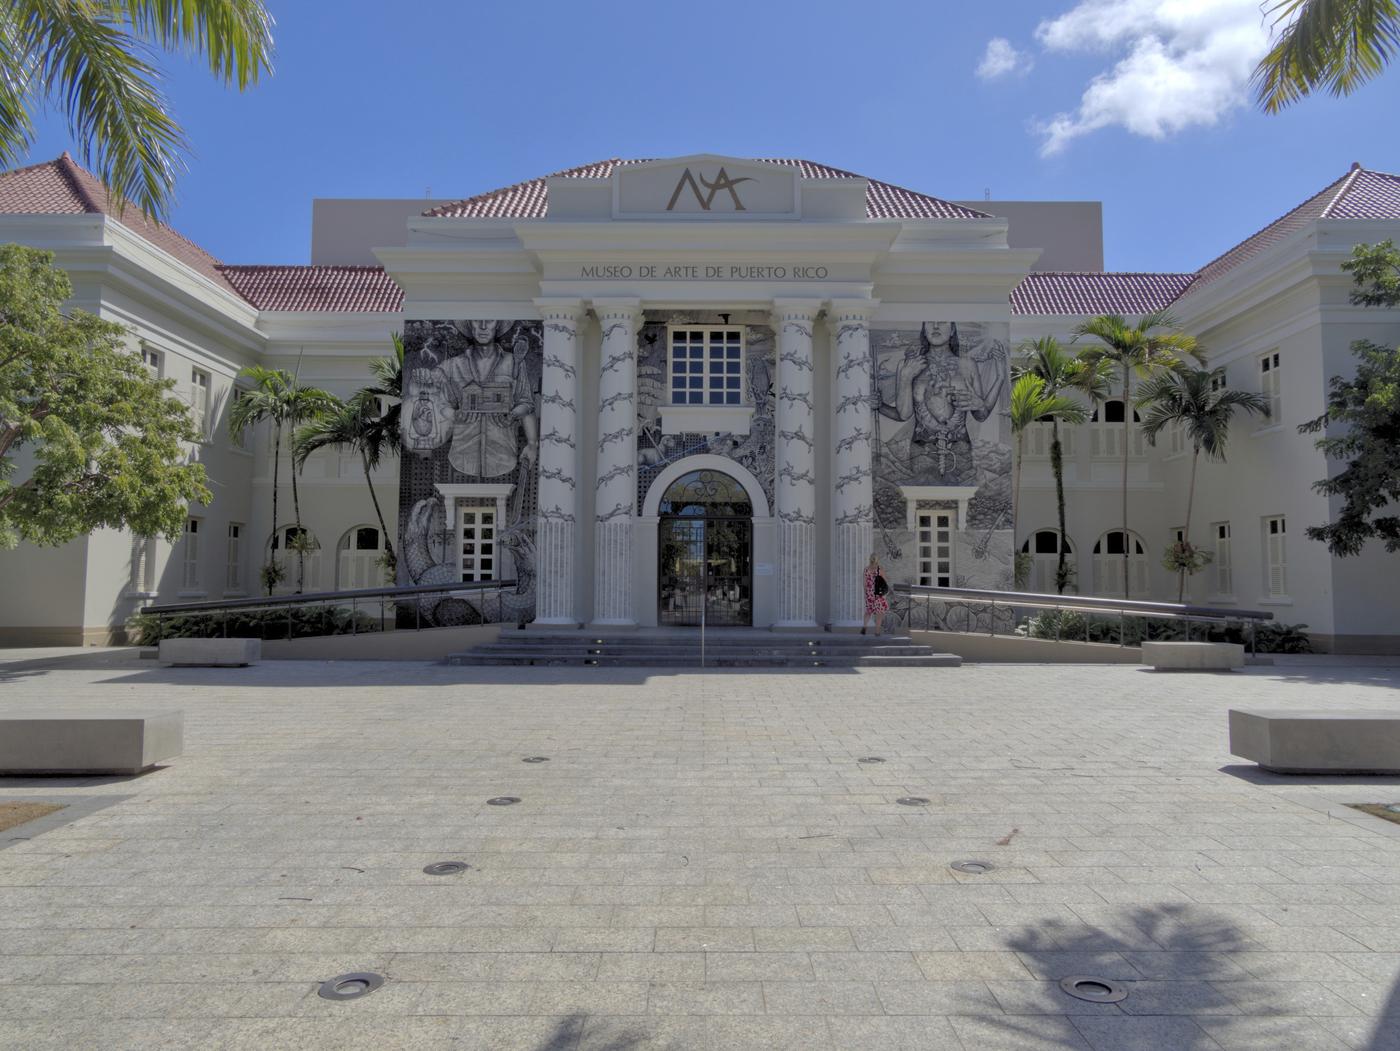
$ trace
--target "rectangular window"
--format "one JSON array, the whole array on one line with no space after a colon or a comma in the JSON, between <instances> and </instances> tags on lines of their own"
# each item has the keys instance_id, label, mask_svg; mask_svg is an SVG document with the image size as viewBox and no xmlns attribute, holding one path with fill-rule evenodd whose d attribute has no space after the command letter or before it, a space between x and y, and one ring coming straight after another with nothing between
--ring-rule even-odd
<instances>
[{"instance_id":1,"label":"rectangular window","mask_svg":"<svg viewBox=\"0 0 1400 1051\"><path fill-rule=\"evenodd\" d=\"M461 578L463 582L484 581L497 579L497 543L496 501L491 499L465 500L458 499L457 503L459 518L460 536Z\"/></svg>"},{"instance_id":2,"label":"rectangular window","mask_svg":"<svg viewBox=\"0 0 1400 1051\"><path fill-rule=\"evenodd\" d=\"M737 328L677 328L671 330L669 358L671 405L741 405L743 392L743 331Z\"/></svg>"},{"instance_id":3,"label":"rectangular window","mask_svg":"<svg viewBox=\"0 0 1400 1051\"><path fill-rule=\"evenodd\" d=\"M1211 392L1219 392L1225 390L1227 385L1226 367L1222 366L1215 370L1212 374L1209 385Z\"/></svg>"},{"instance_id":4,"label":"rectangular window","mask_svg":"<svg viewBox=\"0 0 1400 1051\"><path fill-rule=\"evenodd\" d=\"M1185 427L1179 422L1175 422L1169 426L1170 436L1170 455L1182 454L1185 450Z\"/></svg>"},{"instance_id":5,"label":"rectangular window","mask_svg":"<svg viewBox=\"0 0 1400 1051\"><path fill-rule=\"evenodd\" d=\"M183 570L182 589L188 591L196 591L200 589L199 535L202 519L192 517L187 520L184 539Z\"/></svg>"},{"instance_id":6,"label":"rectangular window","mask_svg":"<svg viewBox=\"0 0 1400 1051\"><path fill-rule=\"evenodd\" d=\"M242 559L241 554L243 525L238 523L229 523L227 537L226 570L226 579L225 586L226 590L237 592L243 590L242 577Z\"/></svg>"},{"instance_id":7,"label":"rectangular window","mask_svg":"<svg viewBox=\"0 0 1400 1051\"><path fill-rule=\"evenodd\" d=\"M1265 580L1268 598L1287 597L1286 525L1285 516L1271 516L1263 520L1265 564Z\"/></svg>"},{"instance_id":8,"label":"rectangular window","mask_svg":"<svg viewBox=\"0 0 1400 1051\"><path fill-rule=\"evenodd\" d=\"M141 348L141 358L151 375L157 378L161 377L162 356L159 351L143 344Z\"/></svg>"},{"instance_id":9,"label":"rectangular window","mask_svg":"<svg viewBox=\"0 0 1400 1051\"><path fill-rule=\"evenodd\" d=\"M1259 360L1260 366L1260 392L1268 402L1269 416L1263 425L1267 426L1279 423L1281 418L1280 356L1278 350L1263 355Z\"/></svg>"},{"instance_id":10,"label":"rectangular window","mask_svg":"<svg viewBox=\"0 0 1400 1051\"><path fill-rule=\"evenodd\" d=\"M201 440L208 439L207 420L210 401L210 373L195 368L192 372L191 387L191 401L192 415L195 429Z\"/></svg>"},{"instance_id":11,"label":"rectangular window","mask_svg":"<svg viewBox=\"0 0 1400 1051\"><path fill-rule=\"evenodd\" d=\"M953 549L954 511L918 511L917 516L918 584L925 586L954 587Z\"/></svg>"},{"instance_id":12,"label":"rectangular window","mask_svg":"<svg viewBox=\"0 0 1400 1051\"><path fill-rule=\"evenodd\" d=\"M1232 565L1231 558L1231 532L1230 523L1222 522L1213 524L1212 530L1215 540L1214 565L1216 588L1216 594L1223 596L1233 595Z\"/></svg>"},{"instance_id":13,"label":"rectangular window","mask_svg":"<svg viewBox=\"0 0 1400 1051\"><path fill-rule=\"evenodd\" d=\"M129 588L131 592L148 594L155 591L154 581L155 573L155 539L150 537L133 536L130 563L131 570Z\"/></svg>"}]
</instances>

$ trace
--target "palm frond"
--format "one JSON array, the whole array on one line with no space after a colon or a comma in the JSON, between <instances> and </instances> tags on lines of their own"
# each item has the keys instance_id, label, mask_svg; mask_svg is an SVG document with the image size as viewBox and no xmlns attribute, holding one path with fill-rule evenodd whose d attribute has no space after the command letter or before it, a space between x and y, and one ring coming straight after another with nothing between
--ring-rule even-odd
<instances>
[{"instance_id":1,"label":"palm frond","mask_svg":"<svg viewBox=\"0 0 1400 1051\"><path fill-rule=\"evenodd\" d=\"M263 73L272 73L273 19L260 0L105 0L106 5L122 14L137 33L164 49L203 55L210 71L224 82L242 89L256 82Z\"/></svg>"},{"instance_id":2,"label":"palm frond","mask_svg":"<svg viewBox=\"0 0 1400 1051\"><path fill-rule=\"evenodd\" d=\"M1257 103L1266 112L1275 113L1322 88L1335 97L1348 95L1379 74L1400 50L1400 0L1280 0L1267 10L1274 18L1271 28L1283 27L1271 49L1255 69L1252 79Z\"/></svg>"},{"instance_id":3,"label":"palm frond","mask_svg":"<svg viewBox=\"0 0 1400 1051\"><path fill-rule=\"evenodd\" d=\"M115 204L133 200L148 216L163 214L171 198L186 142L156 84L160 74L146 58L147 46L131 35L112 9L102 3L73 3L66 0L20 0L10 16L16 35L15 50L33 62L35 86L63 111L72 137L79 143L83 159L107 187Z\"/></svg>"}]
</instances>

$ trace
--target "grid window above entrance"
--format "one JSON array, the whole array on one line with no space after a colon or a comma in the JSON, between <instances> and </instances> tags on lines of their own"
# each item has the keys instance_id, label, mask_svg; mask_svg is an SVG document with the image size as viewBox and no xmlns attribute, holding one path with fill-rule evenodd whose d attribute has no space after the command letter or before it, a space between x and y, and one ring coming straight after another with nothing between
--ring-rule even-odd
<instances>
[{"instance_id":1,"label":"grid window above entrance","mask_svg":"<svg viewBox=\"0 0 1400 1051\"><path fill-rule=\"evenodd\" d=\"M708 328L678 327L670 330L670 384L672 405L721 405L738 406L742 404L743 350L743 330L738 328Z\"/></svg>"}]
</instances>

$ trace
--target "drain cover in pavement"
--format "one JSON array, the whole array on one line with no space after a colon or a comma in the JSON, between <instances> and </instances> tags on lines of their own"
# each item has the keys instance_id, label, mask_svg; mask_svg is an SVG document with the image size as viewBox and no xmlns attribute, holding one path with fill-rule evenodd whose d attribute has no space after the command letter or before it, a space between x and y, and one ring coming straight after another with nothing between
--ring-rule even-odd
<instances>
[{"instance_id":1,"label":"drain cover in pavement","mask_svg":"<svg viewBox=\"0 0 1400 1051\"><path fill-rule=\"evenodd\" d=\"M529 763L542 763L550 761L550 757L540 756L530 756L522 759L522 762Z\"/></svg>"},{"instance_id":2,"label":"drain cover in pavement","mask_svg":"<svg viewBox=\"0 0 1400 1051\"><path fill-rule=\"evenodd\" d=\"M868 756L858 758L857 762L864 764L874 764L883 763L886 761L883 757L875 756Z\"/></svg>"},{"instance_id":3,"label":"drain cover in pavement","mask_svg":"<svg viewBox=\"0 0 1400 1051\"><path fill-rule=\"evenodd\" d=\"M487 805L498 806L506 806L515 804L521 801L520 797L503 796L501 797L495 797L487 800Z\"/></svg>"},{"instance_id":4,"label":"drain cover in pavement","mask_svg":"<svg viewBox=\"0 0 1400 1051\"><path fill-rule=\"evenodd\" d=\"M910 797L900 797L895 801L899 804L909 806L922 806L930 804L930 799L923 797L912 796Z\"/></svg>"},{"instance_id":5,"label":"drain cover in pavement","mask_svg":"<svg viewBox=\"0 0 1400 1051\"><path fill-rule=\"evenodd\" d=\"M354 1000L382 987L386 979L381 975L370 972L353 972L333 978L321 984L317 992L321 998L337 1001Z\"/></svg>"},{"instance_id":6,"label":"drain cover in pavement","mask_svg":"<svg viewBox=\"0 0 1400 1051\"><path fill-rule=\"evenodd\" d=\"M424 867L423 872L428 875L439 876L457 874L468 870L470 866L466 863L458 861L445 861L430 864Z\"/></svg>"}]
</instances>

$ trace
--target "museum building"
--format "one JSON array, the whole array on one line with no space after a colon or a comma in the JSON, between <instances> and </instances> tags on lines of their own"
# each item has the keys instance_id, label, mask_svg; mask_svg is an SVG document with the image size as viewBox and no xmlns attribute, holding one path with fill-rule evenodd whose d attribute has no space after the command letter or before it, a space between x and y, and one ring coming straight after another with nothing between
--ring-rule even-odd
<instances>
[{"instance_id":1,"label":"museum building","mask_svg":"<svg viewBox=\"0 0 1400 1051\"><path fill-rule=\"evenodd\" d=\"M1400 567L1377 547L1343 561L1302 535L1330 512L1311 484L1329 468L1296 424L1321 413L1328 375L1351 371L1351 340L1400 338L1400 312L1351 307L1342 263L1354 245L1400 235L1400 178L1355 166L1319 194L1193 274L1104 273L1100 209L1094 202L953 202L812 162L708 156L596 163L456 201L316 201L310 266L224 265L167 227L110 207L102 187L67 155L0 176L0 239L52 249L74 281L73 304L130 327L132 347L193 406L215 501L193 509L178 541L103 530L61 549L0 552L0 643L107 642L142 604L256 595L260 565L287 552L295 526L269 518L272 456L266 427L235 441L225 421L248 364L280 367L342 397L369 383L367 363L404 335L403 446L372 479L392 536L379 527L357 455L314 454L299 477L303 522L315 543L301 586L309 592L381 585L378 558L392 539L401 585L511 580L502 617L556 626L749 625L797 630L854 629L863 621L863 569L873 553L894 582L1010 590L1016 551L1030 556L1033 589L1051 591L1059 546L1045 426L1033 425L1024 442L1018 522L1013 522L1010 366L1023 340L1053 334L1068 343L1078 322L1100 312L1133 315L1168 305L1234 386L1264 392L1274 411L1263 425L1238 420L1227 463L1201 465L1189 534L1215 557L1189 584L1192 602L1274 609L1279 620L1306 623L1320 648L1385 651L1400 647ZM1161 550L1185 531L1187 451L1178 433L1150 446L1130 435L1130 530L1123 532L1119 509L1124 405L1121 395L1096 406L1091 423L1066 430L1067 552L1079 592L1121 595L1126 570L1133 597L1175 599L1176 577L1160 566ZM426 606L431 624L456 624L471 611L447 596Z\"/></svg>"}]
</instances>

